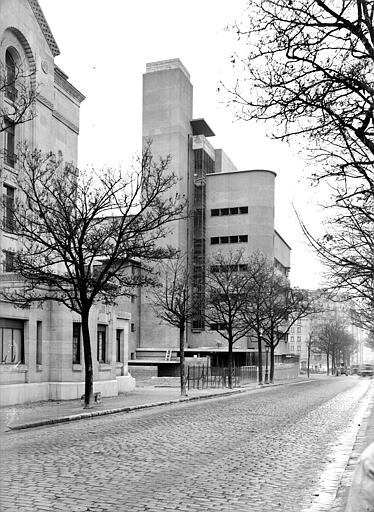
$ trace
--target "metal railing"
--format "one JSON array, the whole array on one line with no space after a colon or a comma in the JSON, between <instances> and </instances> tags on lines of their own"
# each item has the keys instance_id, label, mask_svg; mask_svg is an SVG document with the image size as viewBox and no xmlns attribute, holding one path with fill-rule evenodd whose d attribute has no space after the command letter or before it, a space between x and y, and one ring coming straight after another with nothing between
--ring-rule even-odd
<instances>
[{"instance_id":1,"label":"metal railing","mask_svg":"<svg viewBox=\"0 0 374 512\"><path fill-rule=\"evenodd\" d=\"M205 365L199 365L197 366L188 366L187 371L187 388L190 389L223 388L228 386L229 369L226 367L213 367ZM234 367L232 370L232 385L236 387L258 381L257 366L244 366L242 367Z\"/></svg>"}]
</instances>

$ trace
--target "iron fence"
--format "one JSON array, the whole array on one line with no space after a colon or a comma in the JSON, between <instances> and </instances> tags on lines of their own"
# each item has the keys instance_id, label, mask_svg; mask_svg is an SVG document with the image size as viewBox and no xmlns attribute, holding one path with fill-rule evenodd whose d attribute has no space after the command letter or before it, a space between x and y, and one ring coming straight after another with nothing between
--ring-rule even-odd
<instances>
[{"instance_id":1,"label":"iron fence","mask_svg":"<svg viewBox=\"0 0 374 512\"><path fill-rule=\"evenodd\" d=\"M227 387L228 383L229 369L226 367L214 367L206 365L200 365L196 366L188 366L187 373L187 385L188 389L197 389ZM235 387L257 381L257 366L244 366L242 367L234 367L232 370L232 385Z\"/></svg>"}]
</instances>

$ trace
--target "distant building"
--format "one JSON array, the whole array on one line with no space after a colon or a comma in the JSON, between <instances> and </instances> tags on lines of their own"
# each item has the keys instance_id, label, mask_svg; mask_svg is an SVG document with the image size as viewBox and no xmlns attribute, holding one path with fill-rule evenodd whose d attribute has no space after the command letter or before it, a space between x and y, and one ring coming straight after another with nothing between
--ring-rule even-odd
<instances>
[{"instance_id":1,"label":"distant building","mask_svg":"<svg viewBox=\"0 0 374 512\"><path fill-rule=\"evenodd\" d=\"M326 300L324 304L324 311L299 320L295 325L290 328L288 335L288 348L290 354L299 355L300 359L300 369L306 369L308 362L308 344L311 336L316 336L316 326L330 318L334 318L342 320L345 324L348 330L353 336L356 343L356 347L350 357L350 360L345 363L350 364L361 364L368 359L371 361L373 357L367 355L371 352L365 348L364 343L365 334L362 329L353 325L350 313L350 303L342 297L340 301L338 297L334 300ZM317 372L325 372L327 368L326 354L320 352L313 342L310 354L310 370ZM332 366L330 357L330 371Z\"/></svg>"},{"instance_id":2,"label":"distant building","mask_svg":"<svg viewBox=\"0 0 374 512\"><path fill-rule=\"evenodd\" d=\"M143 140L151 139L153 155L171 156L171 168L179 180L175 190L187 198L192 215L190 219L176 222L167 243L188 254L195 296L203 294L206 269L210 256L216 251L225 252L243 249L248 255L258 249L270 258L281 272L287 275L290 267L290 247L274 228L274 204L275 172L265 169L239 170L223 150L214 148L209 139L215 135L205 119L193 119L193 89L188 71L178 58L147 64L143 82ZM131 346L130 351L136 354L137 361L161 357L170 349L178 349L178 335L175 329L155 318L147 293L143 291L141 302L141 333L138 346ZM207 355L217 362L224 362L227 350L224 340L204 323L204 316L198 312L188 327L186 343L186 354L192 356ZM235 344L234 359L239 364L249 364L256 349L246 338ZM277 353L287 353L286 343L281 342Z\"/></svg>"},{"instance_id":3,"label":"distant building","mask_svg":"<svg viewBox=\"0 0 374 512\"><path fill-rule=\"evenodd\" d=\"M45 151L61 152L66 161L77 163L80 104L85 98L68 80L67 76L53 61L60 54L59 49L37 0L2 0L0 23L0 63L6 64L7 72L12 73L12 67L21 66L25 73L38 85L40 93L36 106L37 115L33 120L21 125L8 124L7 128L0 136L0 177L3 199L0 229L0 286L16 285L18 277L12 270L12 255L22 241L17 237L12 214L12 210L17 193L17 175L19 171L16 156L18 142L28 141L29 145ZM53 302L25 310L17 309L10 304L0 303L0 406L36 400L77 398L84 392L84 366L80 319L78 315ZM92 313L90 326L93 348L95 390L107 395L116 395L119 391L134 388L134 380L129 376L127 364L129 331L133 330L135 322L131 316L136 306L137 297L132 300L123 300L117 308L95 307ZM1 108L17 100L17 90L7 91L0 96Z\"/></svg>"}]
</instances>

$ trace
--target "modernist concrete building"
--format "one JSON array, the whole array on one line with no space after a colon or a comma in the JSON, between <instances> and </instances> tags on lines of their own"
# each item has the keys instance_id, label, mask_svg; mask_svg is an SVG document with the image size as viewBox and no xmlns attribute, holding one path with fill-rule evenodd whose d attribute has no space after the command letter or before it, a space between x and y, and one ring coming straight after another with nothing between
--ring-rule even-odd
<instances>
[{"instance_id":1,"label":"modernist concrete building","mask_svg":"<svg viewBox=\"0 0 374 512\"><path fill-rule=\"evenodd\" d=\"M206 266L211 255L217 251L224 252L242 249L248 254L258 249L272 259L279 270L287 274L290 264L290 247L274 229L274 192L276 173L267 169L239 170L222 149L215 149L209 139L215 135L205 119L193 119L193 89L188 72L179 59L174 59L147 64L143 82L143 140L151 139L153 154L162 156L171 155L171 168L178 178L178 192L186 197L192 215L190 220L177 221L167 242L188 255L194 289L203 292ZM140 345L131 349L136 355L137 362L159 358L172 348L177 355L178 337L176 330L155 318L147 294L143 293L141 304L141 328ZM189 326L186 338L186 353L193 356L205 354L216 360L227 351L224 340L206 325L202 315L197 314ZM244 364L256 350L249 340L243 339L234 349L238 363ZM280 343L278 353L287 352L286 344Z\"/></svg>"},{"instance_id":2,"label":"modernist concrete building","mask_svg":"<svg viewBox=\"0 0 374 512\"><path fill-rule=\"evenodd\" d=\"M17 193L17 177L19 170L16 157L18 143L28 141L30 147L36 147L45 151L61 152L66 161L77 163L80 104L85 98L68 80L67 76L55 63L55 57L59 55L59 49L37 0L1 0L0 35L0 60L3 72L12 73L12 68L20 67L33 83L37 85L40 93L35 106L37 116L32 120L17 126L8 121L6 130L0 133L0 177L3 199L2 204L0 234L0 286L17 283L17 277L12 271L12 254L21 242L16 234L12 214L12 210ZM0 404L4 405L36 400L77 398L84 392L84 366L79 317L62 306L49 302L40 307L26 310L16 309L10 304L0 303ZM92 353L97 356L94 362L94 389L106 395L116 395L120 391L134 388L134 381L128 373L127 361L129 332L134 322L131 318L131 310L136 308L135 300L124 300L115 308L96 307L91 316L91 338L93 342ZM17 100L17 83L15 88L6 89L1 93L0 106L2 113Z\"/></svg>"}]
</instances>

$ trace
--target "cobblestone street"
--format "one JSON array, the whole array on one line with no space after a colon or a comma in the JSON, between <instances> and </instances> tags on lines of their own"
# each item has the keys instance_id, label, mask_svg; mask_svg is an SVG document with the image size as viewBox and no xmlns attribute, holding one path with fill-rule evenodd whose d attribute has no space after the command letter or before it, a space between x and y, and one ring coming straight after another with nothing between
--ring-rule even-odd
<instances>
[{"instance_id":1,"label":"cobblestone street","mask_svg":"<svg viewBox=\"0 0 374 512\"><path fill-rule=\"evenodd\" d=\"M356 412L359 401L368 389L369 381L348 377L339 377L283 386L197 402L191 402L65 424L3 434L1 438L1 511L129 511L228 511L264 512L277 511L298 512L308 509L318 491L319 477L330 460L332 449Z\"/></svg>"}]
</instances>

